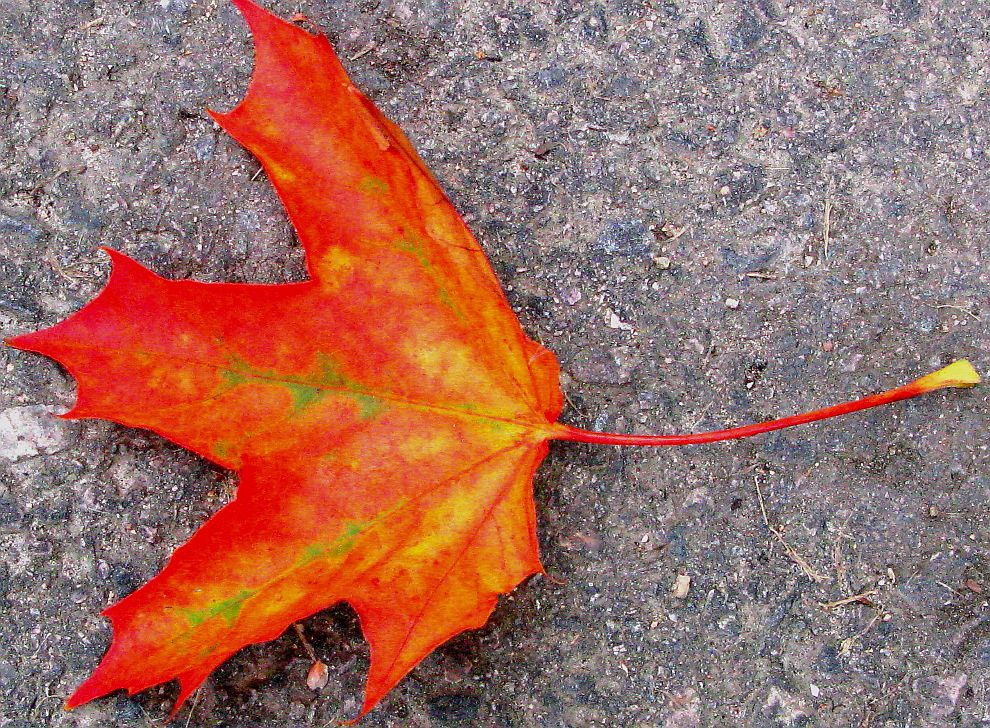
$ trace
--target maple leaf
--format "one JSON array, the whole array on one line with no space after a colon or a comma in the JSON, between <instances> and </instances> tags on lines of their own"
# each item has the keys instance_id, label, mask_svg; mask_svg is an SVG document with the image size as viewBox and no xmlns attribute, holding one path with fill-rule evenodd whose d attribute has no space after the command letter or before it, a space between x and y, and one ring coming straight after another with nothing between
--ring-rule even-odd
<instances>
[{"instance_id":1,"label":"maple leaf","mask_svg":"<svg viewBox=\"0 0 990 728\"><path fill-rule=\"evenodd\" d=\"M181 685L173 713L217 666L247 644L272 640L291 623L343 600L355 608L372 653L362 716L438 644L486 621L500 596L540 570L531 479L551 439L638 445L692 444L742 437L891 402L947 386L973 386L979 378L965 360L889 392L803 415L728 430L690 435L638 436L591 432L556 423L563 405L555 356L523 333L481 249L403 134L351 83L327 40L276 18L247 0L233 0L248 21L256 43L256 66L246 97L232 112L212 117L261 161L283 202L306 251L309 281L286 285L220 284L165 280L113 250L111 278L99 296L75 315L47 330L12 338L8 343L61 361L78 383L77 402L65 418L97 417L154 431L239 474L237 498L210 518L150 582L103 612L113 624L113 641L102 662L66 703L70 708L123 687L132 693L175 678Z\"/></svg>"}]
</instances>

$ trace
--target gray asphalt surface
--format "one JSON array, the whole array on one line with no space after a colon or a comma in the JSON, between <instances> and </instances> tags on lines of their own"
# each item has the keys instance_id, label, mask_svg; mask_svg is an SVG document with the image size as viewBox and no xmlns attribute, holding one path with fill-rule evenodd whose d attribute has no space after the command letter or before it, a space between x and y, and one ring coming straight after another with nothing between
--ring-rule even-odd
<instances>
[{"instance_id":1,"label":"gray asphalt surface","mask_svg":"<svg viewBox=\"0 0 990 728\"><path fill-rule=\"evenodd\" d=\"M583 427L640 432L707 430L797 412L899 384L964 355L984 374L990 362L989 9L979 0L846 0L378 1L267 1L284 18L300 11L329 34L357 83L407 132L488 251L526 330L559 354L570 422ZM366 719L367 726L990 726L990 614L987 387L935 395L854 417L735 443L658 451L559 444L535 479L542 553L552 579L535 578L502 601L490 623L439 648ZM257 162L217 129L203 108L232 108L249 79L253 54L245 25L224 0L3 0L0 9L0 320L5 337L50 325L83 305L101 288L109 269L98 245L120 249L167 277L217 281L290 281L303 276L302 256L285 216ZM60 703L95 666L110 640L100 609L142 584L234 490L231 476L151 434L95 421L68 423L49 416L72 404L72 378L47 359L3 348L0 413L0 727L161 725L176 690L170 684L131 698L117 694L64 714ZM329 685L315 693L304 685L309 661L295 633L244 651L215 672L175 726L326 726L357 711L368 655L352 612L341 606L305 621L305 633L330 670ZM692 579L684 599L671 593L679 574ZM863 600L827 609L825 604L865 592Z\"/></svg>"}]
</instances>

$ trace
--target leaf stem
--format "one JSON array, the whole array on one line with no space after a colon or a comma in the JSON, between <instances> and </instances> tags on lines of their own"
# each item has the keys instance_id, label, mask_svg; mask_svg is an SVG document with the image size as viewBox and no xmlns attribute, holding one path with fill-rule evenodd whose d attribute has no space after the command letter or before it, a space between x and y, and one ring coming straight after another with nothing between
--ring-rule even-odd
<instances>
[{"instance_id":1,"label":"leaf stem","mask_svg":"<svg viewBox=\"0 0 990 728\"><path fill-rule=\"evenodd\" d=\"M727 429L700 433L679 435L636 435L594 432L560 424L555 439L610 445L673 446L699 444L744 438L763 433L825 419L915 397L928 392L951 387L965 388L974 386L980 382L980 377L969 362L963 359L905 385L860 399L788 417Z\"/></svg>"}]
</instances>

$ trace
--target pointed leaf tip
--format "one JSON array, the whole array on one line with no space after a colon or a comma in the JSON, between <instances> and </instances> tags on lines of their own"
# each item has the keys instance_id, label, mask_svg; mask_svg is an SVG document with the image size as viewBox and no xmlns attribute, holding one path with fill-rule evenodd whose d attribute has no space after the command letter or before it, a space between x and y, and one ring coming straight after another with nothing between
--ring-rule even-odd
<instances>
[{"instance_id":1,"label":"pointed leaf tip","mask_svg":"<svg viewBox=\"0 0 990 728\"><path fill-rule=\"evenodd\" d=\"M231 2L248 21L255 17L262 17L271 14L259 5L251 0L231 0Z\"/></svg>"},{"instance_id":2,"label":"pointed leaf tip","mask_svg":"<svg viewBox=\"0 0 990 728\"><path fill-rule=\"evenodd\" d=\"M231 0L232 4L237 8L248 25L256 44L259 36L264 37L276 27L287 27L297 32L307 35L313 34L272 13L252 0Z\"/></svg>"}]
</instances>

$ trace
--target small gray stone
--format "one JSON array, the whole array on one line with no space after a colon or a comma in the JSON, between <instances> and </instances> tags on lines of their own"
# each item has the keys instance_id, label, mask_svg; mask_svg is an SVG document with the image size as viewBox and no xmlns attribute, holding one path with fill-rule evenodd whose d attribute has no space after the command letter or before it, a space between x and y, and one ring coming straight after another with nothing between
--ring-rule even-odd
<instances>
[{"instance_id":1,"label":"small gray stone","mask_svg":"<svg viewBox=\"0 0 990 728\"><path fill-rule=\"evenodd\" d=\"M207 135L197 138L193 143L193 148L197 161L202 162L210 160L214 157L216 146L216 138L211 135Z\"/></svg>"},{"instance_id":2,"label":"small gray stone","mask_svg":"<svg viewBox=\"0 0 990 728\"><path fill-rule=\"evenodd\" d=\"M247 209L245 210L239 210L237 214L237 223L239 228L246 231L256 231L261 228L261 224L259 215L257 211Z\"/></svg>"},{"instance_id":3,"label":"small gray stone","mask_svg":"<svg viewBox=\"0 0 990 728\"><path fill-rule=\"evenodd\" d=\"M55 408L42 405L29 405L9 408L0 413L0 457L11 461L59 451L67 446L69 438L69 428L64 421L57 418L52 414Z\"/></svg>"},{"instance_id":4,"label":"small gray stone","mask_svg":"<svg viewBox=\"0 0 990 728\"><path fill-rule=\"evenodd\" d=\"M598 248L603 252L610 255L627 256L639 256L648 254L650 249L650 234L645 224L640 220L633 219L631 220L614 220L607 222L599 234L596 241Z\"/></svg>"},{"instance_id":5,"label":"small gray stone","mask_svg":"<svg viewBox=\"0 0 990 728\"><path fill-rule=\"evenodd\" d=\"M533 73L531 79L536 86L544 90L549 90L561 87L566 81L566 75L560 67L552 66Z\"/></svg>"},{"instance_id":6,"label":"small gray stone","mask_svg":"<svg viewBox=\"0 0 990 728\"><path fill-rule=\"evenodd\" d=\"M164 11L177 14L185 14L189 12L192 4L192 0L159 0L158 4Z\"/></svg>"}]
</instances>

